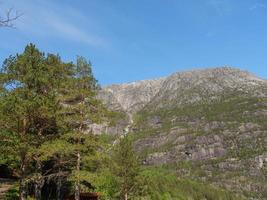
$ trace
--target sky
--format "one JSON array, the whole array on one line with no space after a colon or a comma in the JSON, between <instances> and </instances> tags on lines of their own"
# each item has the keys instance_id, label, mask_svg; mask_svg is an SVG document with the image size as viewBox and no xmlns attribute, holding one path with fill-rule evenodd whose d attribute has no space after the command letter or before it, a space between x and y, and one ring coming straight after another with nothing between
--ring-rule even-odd
<instances>
[{"instance_id":1,"label":"sky","mask_svg":"<svg viewBox=\"0 0 267 200\"><path fill-rule=\"evenodd\" d=\"M267 79L267 0L261 0L74 0L0 0L0 16L10 7L24 14L15 23L16 28L0 28L0 64L10 55L22 52L28 43L34 43L42 52L59 54L64 61L75 61L77 55L83 56L92 62L95 76L101 85L106 85L167 76L174 72L202 68L222 66L231 66L252 72L262 78Z\"/></svg>"}]
</instances>

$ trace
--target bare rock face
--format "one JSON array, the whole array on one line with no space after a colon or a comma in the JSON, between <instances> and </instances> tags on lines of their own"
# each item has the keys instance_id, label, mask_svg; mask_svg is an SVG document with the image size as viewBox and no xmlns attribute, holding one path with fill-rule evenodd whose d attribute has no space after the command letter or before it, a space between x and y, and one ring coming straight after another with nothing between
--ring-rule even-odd
<instances>
[{"instance_id":1,"label":"bare rock face","mask_svg":"<svg viewBox=\"0 0 267 200\"><path fill-rule=\"evenodd\" d=\"M242 132L255 131L259 129L261 127L257 124L253 123L249 122L251 123L242 124L239 126L239 130L242 134Z\"/></svg>"},{"instance_id":2,"label":"bare rock face","mask_svg":"<svg viewBox=\"0 0 267 200\"><path fill-rule=\"evenodd\" d=\"M250 93L257 96L267 97L267 81L259 78L248 72L229 67L221 67L219 68L214 68L199 70L194 70L186 72L181 72L175 73L168 77L151 80L146 80L123 84L113 85L105 87L100 91L99 98L101 99L107 104L109 108L116 110L122 110L129 114L137 113L147 105L150 110L152 106L154 108L167 107L173 105L194 103L206 100L212 100L217 98L227 92L240 93ZM260 87L263 89L254 89Z\"/></svg>"},{"instance_id":3,"label":"bare rock face","mask_svg":"<svg viewBox=\"0 0 267 200\"><path fill-rule=\"evenodd\" d=\"M223 67L221 68L217 68L200 70L196 70L185 72L179 72L174 74L170 76L164 81L162 86L158 93L150 104L152 106L156 106L156 108L163 108L167 106L177 105L190 104L203 101L210 101L215 100L219 98L223 95L227 93L248 93L259 96L266 96L266 81L259 78L248 72L233 68L227 67ZM265 87L265 92L258 90L254 89L260 87ZM168 103L166 106L166 101Z\"/></svg>"},{"instance_id":4,"label":"bare rock face","mask_svg":"<svg viewBox=\"0 0 267 200\"><path fill-rule=\"evenodd\" d=\"M165 78L159 78L161 79L151 80L146 80L142 81L123 84L117 85L113 85L102 88L104 89L101 91L100 98L102 99L109 105L119 105L116 107L121 107L123 111L127 112L128 113L133 113L139 110L144 107L147 103L151 101L153 97L157 94Z\"/></svg>"}]
</instances>

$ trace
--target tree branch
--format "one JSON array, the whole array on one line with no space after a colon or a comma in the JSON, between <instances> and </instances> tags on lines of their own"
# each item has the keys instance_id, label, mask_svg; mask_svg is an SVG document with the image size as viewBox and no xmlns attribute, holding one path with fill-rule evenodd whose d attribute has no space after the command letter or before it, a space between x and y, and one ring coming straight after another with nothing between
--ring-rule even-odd
<instances>
[{"instance_id":1,"label":"tree branch","mask_svg":"<svg viewBox=\"0 0 267 200\"><path fill-rule=\"evenodd\" d=\"M14 21L15 21L23 15L23 14L17 11L13 11L15 10L12 8L11 8L7 10L5 17L0 16L0 28L2 27L6 27L13 28L15 27L14 25Z\"/></svg>"}]
</instances>

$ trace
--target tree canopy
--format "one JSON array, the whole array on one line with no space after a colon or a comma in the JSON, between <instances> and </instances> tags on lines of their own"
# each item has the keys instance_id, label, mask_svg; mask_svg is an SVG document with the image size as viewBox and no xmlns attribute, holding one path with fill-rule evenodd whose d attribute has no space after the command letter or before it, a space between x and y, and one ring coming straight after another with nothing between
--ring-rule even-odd
<instances>
[{"instance_id":1,"label":"tree canopy","mask_svg":"<svg viewBox=\"0 0 267 200\"><path fill-rule=\"evenodd\" d=\"M0 79L0 86L1 90L0 99L0 126L1 146L0 163L10 166L20 180L20 199L25 199L27 195L27 189L30 183L35 185L35 195L37 199L40 198L41 189L48 178L55 178L56 180L70 176L74 180L77 194L80 190L81 177L85 177L83 169L95 168L94 163L89 161L95 157L99 156L97 152L101 147L97 142L97 138L91 134L84 134L87 125L94 122L98 122L103 115L105 110L100 102L96 98L96 94L99 87L96 80L93 75L90 62L87 62L85 58L81 57L77 57L77 63L66 63L62 61L58 55L48 54L46 55L38 50L33 44L28 44L23 53L12 56L6 59L1 70ZM87 182L90 186L92 179ZM68 163L67 167L63 165Z\"/></svg>"}]
</instances>

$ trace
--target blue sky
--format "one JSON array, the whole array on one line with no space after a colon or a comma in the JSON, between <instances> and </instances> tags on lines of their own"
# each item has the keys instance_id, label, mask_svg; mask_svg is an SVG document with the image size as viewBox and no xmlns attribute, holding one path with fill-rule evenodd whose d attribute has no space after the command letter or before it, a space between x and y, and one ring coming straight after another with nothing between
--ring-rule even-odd
<instances>
[{"instance_id":1,"label":"blue sky","mask_svg":"<svg viewBox=\"0 0 267 200\"><path fill-rule=\"evenodd\" d=\"M32 42L41 50L45 52L58 53L64 61L74 61L77 55L81 55L91 60L96 78L103 85L155 78L165 76L177 71L218 66L232 66L250 71L263 78L267 79L267 0L261 0L74 0L2 0L0 6L0 13L12 6L24 14L16 23L17 29L0 28L0 63L11 54L22 52L26 44Z\"/></svg>"}]
</instances>

